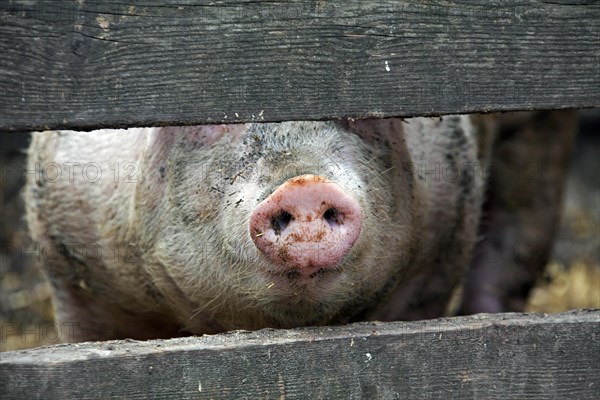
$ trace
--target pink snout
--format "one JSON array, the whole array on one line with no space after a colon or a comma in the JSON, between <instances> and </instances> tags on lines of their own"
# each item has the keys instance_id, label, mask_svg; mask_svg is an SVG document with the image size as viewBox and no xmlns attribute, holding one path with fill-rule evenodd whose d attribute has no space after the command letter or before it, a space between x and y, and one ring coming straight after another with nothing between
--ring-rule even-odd
<instances>
[{"instance_id":1,"label":"pink snout","mask_svg":"<svg viewBox=\"0 0 600 400\"><path fill-rule=\"evenodd\" d=\"M345 192L337 184L317 175L301 175L285 182L255 208L250 218L250 234L257 248L270 260L284 270L297 269L302 275L309 275L322 269L335 267L352 247L357 239L361 229L362 215L360 206L356 200Z\"/></svg>"}]
</instances>

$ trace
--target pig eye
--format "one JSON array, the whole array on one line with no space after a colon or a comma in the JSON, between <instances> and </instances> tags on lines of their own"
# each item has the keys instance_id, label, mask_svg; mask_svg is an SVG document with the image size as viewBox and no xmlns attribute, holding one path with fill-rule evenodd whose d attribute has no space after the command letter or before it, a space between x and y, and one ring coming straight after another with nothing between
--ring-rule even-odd
<instances>
[{"instance_id":1,"label":"pig eye","mask_svg":"<svg viewBox=\"0 0 600 400\"><path fill-rule=\"evenodd\" d=\"M332 227L339 225L341 225L343 218L343 214L341 213L336 209L332 207L328 208L323 215L323 217L328 224Z\"/></svg>"},{"instance_id":2,"label":"pig eye","mask_svg":"<svg viewBox=\"0 0 600 400\"><path fill-rule=\"evenodd\" d=\"M285 211L284 211L274 216L271 220L271 225L276 234L280 234L289 224L292 218L291 214Z\"/></svg>"}]
</instances>

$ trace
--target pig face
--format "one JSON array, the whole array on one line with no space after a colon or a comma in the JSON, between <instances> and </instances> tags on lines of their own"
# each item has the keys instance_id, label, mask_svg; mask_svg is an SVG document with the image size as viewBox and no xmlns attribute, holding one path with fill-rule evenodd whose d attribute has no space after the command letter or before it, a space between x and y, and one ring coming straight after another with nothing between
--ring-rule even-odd
<instances>
[{"instance_id":1,"label":"pig face","mask_svg":"<svg viewBox=\"0 0 600 400\"><path fill-rule=\"evenodd\" d=\"M160 289L184 315L189 325L194 325L194 319L210 320L224 329L297 326L348 321L379 303L414 270L416 246L422 230L422 185L401 168L412 160L406 145L402 120L393 119L364 122L292 122L153 129L143 159L144 178L137 191L135 218L146 267Z\"/></svg>"}]
</instances>

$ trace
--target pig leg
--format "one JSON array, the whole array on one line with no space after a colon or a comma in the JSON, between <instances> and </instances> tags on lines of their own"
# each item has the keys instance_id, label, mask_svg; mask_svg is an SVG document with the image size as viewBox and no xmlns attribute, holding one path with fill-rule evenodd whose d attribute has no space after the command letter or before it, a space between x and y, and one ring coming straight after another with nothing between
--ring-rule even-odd
<instances>
[{"instance_id":1,"label":"pig leg","mask_svg":"<svg viewBox=\"0 0 600 400\"><path fill-rule=\"evenodd\" d=\"M146 311L134 312L123 307L117 301L111 302L110 287L99 286L92 280L86 278L86 267L77 260L72 257L54 254L52 265L46 265L46 269L53 292L53 302L57 326L61 342L77 342L129 338L141 340L157 338L172 338L186 334L178 331L178 325L164 315L159 313Z\"/></svg>"},{"instance_id":2,"label":"pig leg","mask_svg":"<svg viewBox=\"0 0 600 400\"><path fill-rule=\"evenodd\" d=\"M53 284L54 295L54 303L56 318L61 334L61 341L68 342L96 341L129 338L141 340L178 337L185 334L179 331L176 326L165 322L163 316L148 314L140 315L127 310L115 304L99 300L95 298L83 288L67 287Z\"/></svg>"},{"instance_id":3,"label":"pig leg","mask_svg":"<svg viewBox=\"0 0 600 400\"><path fill-rule=\"evenodd\" d=\"M460 312L464 314L483 312L496 312L523 311L530 290L548 262L560 217L562 199L569 160L576 130L576 114L572 111L545 111L498 115L497 138L492 150L492 162L488 169L488 186L487 199L484 204L480 228L480 239L475 250L471 268L466 277Z\"/></svg>"}]
</instances>

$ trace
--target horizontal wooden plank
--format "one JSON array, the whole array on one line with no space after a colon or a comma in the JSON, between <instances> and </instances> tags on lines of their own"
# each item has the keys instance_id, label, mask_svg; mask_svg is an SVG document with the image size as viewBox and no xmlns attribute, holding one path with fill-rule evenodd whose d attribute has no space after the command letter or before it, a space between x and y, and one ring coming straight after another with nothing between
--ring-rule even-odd
<instances>
[{"instance_id":1,"label":"horizontal wooden plank","mask_svg":"<svg viewBox=\"0 0 600 400\"><path fill-rule=\"evenodd\" d=\"M119 398L162 399L179 398L294 399L298 398L325 399L391 399L432 398L455 399L478 398L509 399L540 399L553 398L600 399L600 310L580 311L554 315L509 314L483 315L415 322L365 323L336 327L308 328L292 330L265 330L146 342L118 341L63 345L20 351L2 353L0 364L0 383L2 399L40 398L49 399L106 399Z\"/></svg>"},{"instance_id":2,"label":"horizontal wooden plank","mask_svg":"<svg viewBox=\"0 0 600 400\"><path fill-rule=\"evenodd\" d=\"M487 111L544 109L600 106L600 3L593 1L398 1L309 0L303 1L203 1L181 0L170 4L159 0L133 1L8 0L0 2L0 86L0 131L39 130L54 128L90 130L94 128L234 122L431 115Z\"/></svg>"}]
</instances>

